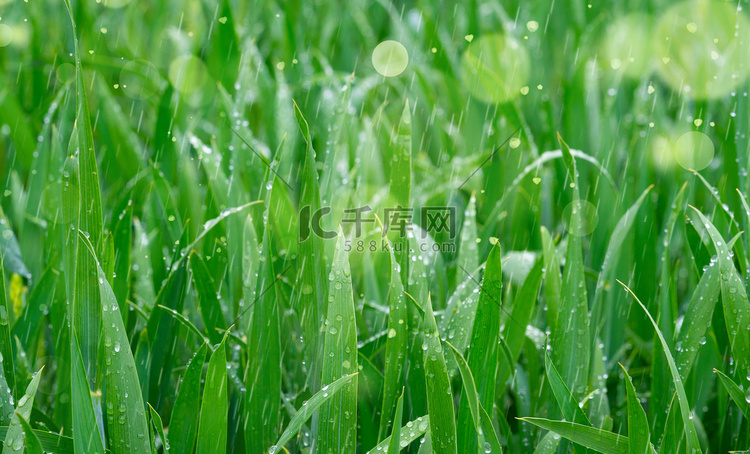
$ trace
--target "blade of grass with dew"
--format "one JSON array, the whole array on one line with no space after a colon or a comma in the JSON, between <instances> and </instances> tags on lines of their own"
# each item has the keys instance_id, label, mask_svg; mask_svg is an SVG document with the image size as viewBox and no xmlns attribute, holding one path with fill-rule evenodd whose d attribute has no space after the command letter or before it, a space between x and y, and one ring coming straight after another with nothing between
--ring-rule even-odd
<instances>
[{"instance_id":1,"label":"blade of grass with dew","mask_svg":"<svg viewBox=\"0 0 750 454\"><path fill-rule=\"evenodd\" d=\"M400 429L400 440L399 444L407 446L429 431L429 416L426 415L409 422ZM367 454L378 454L386 452L390 443L391 437L389 436L374 447L374 448L367 452Z\"/></svg>"},{"instance_id":2,"label":"blade of grass with dew","mask_svg":"<svg viewBox=\"0 0 750 454\"><path fill-rule=\"evenodd\" d=\"M10 314L6 295L4 262L2 256L2 251L0 251L0 354L2 357L3 380L13 395L15 392L15 370L12 346L10 332ZM8 412L3 411L0 415L0 421L6 424L10 421L4 421ZM6 399L2 399L4 405ZM1 389L3 383L0 384Z\"/></svg>"},{"instance_id":3,"label":"blade of grass with dew","mask_svg":"<svg viewBox=\"0 0 750 454\"><path fill-rule=\"evenodd\" d=\"M285 445L289 443L320 406L331 399L350 382L356 373L348 375L345 375L327 386L325 390L319 391L303 404L292 417L287 427L279 439L269 450L269 454L274 454L282 450Z\"/></svg>"},{"instance_id":4,"label":"blade of grass with dew","mask_svg":"<svg viewBox=\"0 0 750 454\"><path fill-rule=\"evenodd\" d=\"M605 454L629 454L629 440L627 437L600 429L588 426L565 421L554 421L542 418L523 417L525 418L517 418L523 422L527 422L543 429L551 431L573 442L590 449Z\"/></svg>"},{"instance_id":5,"label":"blade of grass with dew","mask_svg":"<svg viewBox=\"0 0 750 454\"><path fill-rule=\"evenodd\" d=\"M228 414L227 383L226 332L224 338L213 353L209 361L203 395L198 429L196 454L203 454L222 453L226 451Z\"/></svg>"},{"instance_id":6,"label":"blade of grass with dew","mask_svg":"<svg viewBox=\"0 0 750 454\"><path fill-rule=\"evenodd\" d=\"M609 304L604 308L604 301L605 293L611 289L610 281L614 268L619 258L623 243L631 229L643 202L653 187L649 186L616 223L608 244L595 289L591 311L593 323L591 323L592 337L597 338L601 333L604 337L605 351L608 351L609 345L622 345L625 334L625 324L620 321L627 318L627 307L622 304ZM607 327L600 333L600 323L606 323L607 321L612 322L611 326ZM607 316L603 315L607 311L615 311Z\"/></svg>"},{"instance_id":7,"label":"blade of grass with dew","mask_svg":"<svg viewBox=\"0 0 750 454\"><path fill-rule=\"evenodd\" d=\"M43 449L41 443L31 427L28 421L24 418L17 412L18 419L23 431L23 435L25 442L26 454L43 454Z\"/></svg>"},{"instance_id":8,"label":"blade of grass with dew","mask_svg":"<svg viewBox=\"0 0 750 454\"><path fill-rule=\"evenodd\" d=\"M11 272L17 274L31 280L32 276L24 262L18 241L1 206L0 209L0 250L5 267Z\"/></svg>"},{"instance_id":9,"label":"blade of grass with dew","mask_svg":"<svg viewBox=\"0 0 750 454\"><path fill-rule=\"evenodd\" d=\"M306 341L306 360L310 368L310 376L308 380L311 387L311 392L315 393L320 389L321 365L319 355L323 347L324 337L319 335L326 309L325 300L328 295L328 282L326 278L325 247L319 233L312 230L314 218L322 207L315 155L308 125L295 101L294 104L296 120L305 143L305 155L301 178L300 211L299 229L308 229L306 238L299 238L299 254L298 281L301 285L301 290L298 295L298 307Z\"/></svg>"},{"instance_id":10,"label":"blade of grass with dew","mask_svg":"<svg viewBox=\"0 0 750 454\"><path fill-rule=\"evenodd\" d=\"M721 235L711 222L699 211L693 208L708 232L716 250L721 277L721 293L725 319L733 356L738 364L740 375L744 377L750 374L750 329L750 304L745 286L734 265L732 256L728 245L724 243Z\"/></svg>"},{"instance_id":11,"label":"blade of grass with dew","mask_svg":"<svg viewBox=\"0 0 750 454\"><path fill-rule=\"evenodd\" d=\"M78 336L71 326L71 376L73 439L76 452L83 453L104 454L103 437L99 432L90 391L78 342Z\"/></svg>"},{"instance_id":12,"label":"blade of grass with dew","mask_svg":"<svg viewBox=\"0 0 750 454\"><path fill-rule=\"evenodd\" d=\"M574 422L578 424L591 427L592 425L589 419L582 410L578 402L572 394L555 367L547 351L545 349L545 369L547 377L555 398L564 418L568 421ZM582 454L590 451L573 440L575 451Z\"/></svg>"},{"instance_id":13,"label":"blade of grass with dew","mask_svg":"<svg viewBox=\"0 0 750 454\"><path fill-rule=\"evenodd\" d=\"M556 331L556 324L560 311L560 306L562 279L560 271L560 261L554 244L547 229L543 226L540 228L543 247L544 267L544 284L547 309L547 319L551 329Z\"/></svg>"},{"instance_id":14,"label":"blade of grass with dew","mask_svg":"<svg viewBox=\"0 0 750 454\"><path fill-rule=\"evenodd\" d=\"M688 304L680 330L677 334L676 341L679 346L676 360L677 368L684 380L688 378L699 349L701 341L711 323L712 316L720 291L720 267L712 262L699 281Z\"/></svg>"},{"instance_id":15,"label":"blade of grass with dew","mask_svg":"<svg viewBox=\"0 0 750 454\"><path fill-rule=\"evenodd\" d=\"M102 303L103 351L105 367L105 388L107 407L107 424L112 452L149 452L148 425L138 377L134 360L115 296L100 266L96 264L99 277L98 280ZM82 254L89 254L93 260L94 249L84 234L79 235L82 244L78 247Z\"/></svg>"},{"instance_id":16,"label":"blade of grass with dew","mask_svg":"<svg viewBox=\"0 0 750 454\"><path fill-rule=\"evenodd\" d=\"M388 242L390 262L389 308L388 317L388 333L385 348L385 363L383 396L380 420L378 440L384 440L392 420L394 407L399 398L399 388L403 389L407 367L408 343L408 310L400 274L400 265L397 263L392 244Z\"/></svg>"},{"instance_id":17,"label":"blade of grass with dew","mask_svg":"<svg viewBox=\"0 0 750 454\"><path fill-rule=\"evenodd\" d=\"M463 219L463 225L461 230L460 245L458 253L457 266L457 280L460 282L463 278L461 269L465 269L470 271L475 270L479 263L477 240L478 236L476 218L476 201L475 194L472 192Z\"/></svg>"},{"instance_id":18,"label":"blade of grass with dew","mask_svg":"<svg viewBox=\"0 0 750 454\"><path fill-rule=\"evenodd\" d=\"M180 435L172 438L171 451L175 454L189 454L193 452L198 426L200 406L200 395L201 377L208 344L204 343L197 351L188 364L182 379L172 413L170 424L170 432Z\"/></svg>"},{"instance_id":19,"label":"blade of grass with dew","mask_svg":"<svg viewBox=\"0 0 750 454\"><path fill-rule=\"evenodd\" d=\"M467 355L469 368L474 376L478 378L474 392L478 394L482 406L492 409L495 399L495 393L498 364L498 346L500 334L500 327L502 296L502 256L500 244L496 242L491 251L486 263L485 270L480 289L480 295L472 330L470 345ZM457 428L457 444L459 452L472 452L477 450L477 426L471 423L472 416L470 400L473 396L462 393L459 406ZM479 418L475 418L475 422L479 422Z\"/></svg>"},{"instance_id":20,"label":"blade of grass with dew","mask_svg":"<svg viewBox=\"0 0 750 454\"><path fill-rule=\"evenodd\" d=\"M200 313L208 336L211 342L215 344L221 342L222 338L221 333L216 329L226 330L227 326L212 278L204 261L197 253L193 252L190 256L190 267L192 271L193 279L198 295Z\"/></svg>"},{"instance_id":21,"label":"blade of grass with dew","mask_svg":"<svg viewBox=\"0 0 750 454\"><path fill-rule=\"evenodd\" d=\"M355 315L352 288L351 270L345 246L345 238L343 232L340 228L331 270L329 293L329 301L324 329L325 333L323 365L321 383L325 386L344 376L357 370L357 349ZM328 401L321 406L317 438L319 452L349 452L354 450L356 443L357 388L358 384L356 376L334 399Z\"/></svg>"},{"instance_id":22,"label":"blade of grass with dew","mask_svg":"<svg viewBox=\"0 0 750 454\"><path fill-rule=\"evenodd\" d=\"M685 432L687 435L687 448L689 453L698 453L702 452L695 427L693 423L690 407L684 387L683 382L667 343L653 318L646 308L632 291L622 282L618 281L641 307L649 318L661 343L669 366L673 381L677 394L678 401L680 408L680 412L683 422Z\"/></svg>"},{"instance_id":23,"label":"blade of grass with dew","mask_svg":"<svg viewBox=\"0 0 750 454\"><path fill-rule=\"evenodd\" d=\"M731 398L739 408L745 418L750 422L750 403L747 396L746 391L742 390L738 385L722 372L715 368L713 372L717 373L722 384Z\"/></svg>"},{"instance_id":24,"label":"blade of grass with dew","mask_svg":"<svg viewBox=\"0 0 750 454\"><path fill-rule=\"evenodd\" d=\"M114 225L113 234L114 245L116 252L115 256L114 271L116 278L113 283L113 291L117 300L120 305L120 310L123 315L123 322L128 327L128 320L129 310L127 310L127 301L130 296L131 274L131 255L132 233L133 205L129 195L126 207L120 214L116 216L117 221Z\"/></svg>"},{"instance_id":25,"label":"blade of grass with dew","mask_svg":"<svg viewBox=\"0 0 750 454\"><path fill-rule=\"evenodd\" d=\"M433 312L429 295L425 305L424 328L424 369L427 392L427 405L430 418L430 431L432 435L433 450L437 454L457 454L455 414L452 390L439 334Z\"/></svg>"},{"instance_id":26,"label":"blade of grass with dew","mask_svg":"<svg viewBox=\"0 0 750 454\"><path fill-rule=\"evenodd\" d=\"M260 247L257 234L254 226L252 216L248 215L244 222L243 233L243 254L242 258L243 288L243 301L240 307L241 312L239 325L241 332L248 334L250 330L250 325L252 313L252 305L256 298L256 290L258 278L259 266Z\"/></svg>"},{"instance_id":27,"label":"blade of grass with dew","mask_svg":"<svg viewBox=\"0 0 750 454\"><path fill-rule=\"evenodd\" d=\"M260 257L262 257L256 291L257 296L252 309L251 325L248 336L249 356L246 375L245 416L245 442L247 453L264 453L278 437L282 374L281 367L281 348L279 312L273 270L270 234L268 226L264 231ZM264 217L269 216L269 203L266 203ZM269 183L278 184L278 179L269 179ZM272 187L266 192L270 197Z\"/></svg>"},{"instance_id":28,"label":"blade of grass with dew","mask_svg":"<svg viewBox=\"0 0 750 454\"><path fill-rule=\"evenodd\" d=\"M573 191L573 203L579 206L571 211L566 260L561 290L560 315L556 328L552 333L553 357L558 365L561 376L576 397L582 397L585 392L588 376L590 357L590 339L588 305L583 266L581 238L579 235L582 221L580 210L579 184L575 159L567 145L558 134L563 151L563 156Z\"/></svg>"},{"instance_id":29,"label":"blade of grass with dew","mask_svg":"<svg viewBox=\"0 0 750 454\"><path fill-rule=\"evenodd\" d=\"M481 448L479 452L493 452L502 453L502 448L495 432L491 416L489 416L480 400L474 378L469 365L457 349L448 342L445 342L451 350L456 360L461 375L463 386L463 394L468 404L474 424L475 431L478 436L478 446ZM472 452L476 451L476 447L470 451L461 451L464 452Z\"/></svg>"},{"instance_id":30,"label":"blade of grass with dew","mask_svg":"<svg viewBox=\"0 0 750 454\"><path fill-rule=\"evenodd\" d=\"M400 444L400 434L402 421L403 409L403 399L404 395L403 390L398 398L393 423L393 428L388 446L387 454L397 454L401 451L402 447Z\"/></svg>"},{"instance_id":31,"label":"blade of grass with dew","mask_svg":"<svg viewBox=\"0 0 750 454\"><path fill-rule=\"evenodd\" d=\"M632 380L622 364L620 364L625 376L625 382L627 393L627 414L629 445L630 454L647 454L651 451L649 424L646 414L637 396Z\"/></svg>"},{"instance_id":32,"label":"blade of grass with dew","mask_svg":"<svg viewBox=\"0 0 750 454\"><path fill-rule=\"evenodd\" d=\"M35 373L24 394L18 401L15 412L11 417L11 421L6 435L4 441L2 454L10 454L20 451L24 445L24 432L20 422L21 418L28 420L31 414L42 371L44 367Z\"/></svg>"},{"instance_id":33,"label":"blade of grass with dew","mask_svg":"<svg viewBox=\"0 0 750 454\"><path fill-rule=\"evenodd\" d=\"M500 345L507 345L507 352L501 357L510 356L504 361L499 360L498 383L504 385L512 375L514 367L521 353L526 337L526 330L533 316L543 276L547 276L544 266L545 262L543 257L539 257L516 294L509 318L505 323Z\"/></svg>"},{"instance_id":34,"label":"blade of grass with dew","mask_svg":"<svg viewBox=\"0 0 750 454\"><path fill-rule=\"evenodd\" d=\"M168 440L165 435L162 420L160 416L152 406L149 403L148 405L150 412L150 416L151 422L156 429L157 433L161 439L164 453L170 452L170 445Z\"/></svg>"},{"instance_id":35,"label":"blade of grass with dew","mask_svg":"<svg viewBox=\"0 0 750 454\"><path fill-rule=\"evenodd\" d=\"M534 454L554 454L556 451L561 439L560 435L554 432L548 432L537 445L534 451Z\"/></svg>"},{"instance_id":36,"label":"blade of grass with dew","mask_svg":"<svg viewBox=\"0 0 750 454\"><path fill-rule=\"evenodd\" d=\"M102 209L96 157L95 153L91 120L89 115L87 99L74 16L69 1L65 0L70 17L74 38L76 69L76 111L77 153L79 157L79 167L78 172L81 208L77 227L88 235L96 255L100 252L103 229ZM98 352L102 318L102 309L97 281L96 266L96 257L83 252L76 258L76 288L73 303L73 321L79 334L83 358L90 386L96 389L96 367L98 363Z\"/></svg>"}]
</instances>

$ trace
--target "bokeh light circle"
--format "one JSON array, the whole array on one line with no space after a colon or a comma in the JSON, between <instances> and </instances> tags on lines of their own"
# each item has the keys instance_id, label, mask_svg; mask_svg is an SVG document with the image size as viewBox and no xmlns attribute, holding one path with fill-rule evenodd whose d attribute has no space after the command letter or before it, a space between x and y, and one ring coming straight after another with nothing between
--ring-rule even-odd
<instances>
[{"instance_id":1,"label":"bokeh light circle","mask_svg":"<svg viewBox=\"0 0 750 454\"><path fill-rule=\"evenodd\" d=\"M174 59L170 65L168 75L170 81L176 90L183 94L191 94L201 89L207 81L208 77L207 69L202 60L192 55L183 55Z\"/></svg>"},{"instance_id":2,"label":"bokeh light circle","mask_svg":"<svg viewBox=\"0 0 750 454\"><path fill-rule=\"evenodd\" d=\"M472 41L467 48L462 57L461 64L462 78L472 95L487 103L504 103L512 100L521 93L521 88L526 85L530 69L530 60L526 50L515 38L502 34L493 34L482 36Z\"/></svg>"},{"instance_id":3,"label":"bokeh light circle","mask_svg":"<svg viewBox=\"0 0 750 454\"><path fill-rule=\"evenodd\" d=\"M684 134L677 140L674 147L675 155L675 159L680 166L689 170L701 170L709 166L714 156L714 145L711 139L705 134L698 131L692 131Z\"/></svg>"},{"instance_id":4,"label":"bokeh light circle","mask_svg":"<svg viewBox=\"0 0 750 454\"><path fill-rule=\"evenodd\" d=\"M13 29L9 26L5 24L0 24L0 47L4 47L8 45L12 42L13 38Z\"/></svg>"},{"instance_id":5,"label":"bokeh light circle","mask_svg":"<svg viewBox=\"0 0 750 454\"><path fill-rule=\"evenodd\" d=\"M738 11L734 4L708 0L692 0L674 5L659 20L654 37L660 75L673 89L690 98L699 99L717 98L728 94L744 82L750 70L750 21L742 11Z\"/></svg>"},{"instance_id":6,"label":"bokeh light circle","mask_svg":"<svg viewBox=\"0 0 750 454\"><path fill-rule=\"evenodd\" d=\"M75 82L76 76L76 68L73 64L65 62L59 65L56 69L56 77L59 83L65 85Z\"/></svg>"},{"instance_id":7,"label":"bokeh light circle","mask_svg":"<svg viewBox=\"0 0 750 454\"><path fill-rule=\"evenodd\" d=\"M595 229L599 221L598 211L593 204L583 199L571 201L563 211L563 220L565 228L569 234L577 236L585 236L591 234ZM572 220L573 213L580 215L580 225L573 225Z\"/></svg>"},{"instance_id":8,"label":"bokeh light circle","mask_svg":"<svg viewBox=\"0 0 750 454\"><path fill-rule=\"evenodd\" d=\"M606 27L604 35L599 48L599 61L603 68L622 72L628 77L639 79L652 70L653 54L653 45L652 41L654 22L650 16L640 13L633 13L618 19Z\"/></svg>"},{"instance_id":9,"label":"bokeh light circle","mask_svg":"<svg viewBox=\"0 0 750 454\"><path fill-rule=\"evenodd\" d=\"M124 66L120 74L120 85L127 96L135 100L143 100L150 97L159 90L159 84L160 80L158 70L153 64L145 60L130 61Z\"/></svg>"},{"instance_id":10,"label":"bokeh light circle","mask_svg":"<svg viewBox=\"0 0 750 454\"><path fill-rule=\"evenodd\" d=\"M374 67L377 72L386 77L394 77L400 75L407 67L409 58L406 48L399 42L391 40L381 42L375 48L372 55L372 62Z\"/></svg>"}]
</instances>

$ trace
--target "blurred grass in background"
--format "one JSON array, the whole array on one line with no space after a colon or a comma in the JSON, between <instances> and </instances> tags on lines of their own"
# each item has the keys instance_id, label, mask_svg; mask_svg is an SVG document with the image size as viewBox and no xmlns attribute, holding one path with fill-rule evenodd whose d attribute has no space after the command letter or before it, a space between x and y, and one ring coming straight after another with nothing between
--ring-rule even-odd
<instances>
[{"instance_id":1,"label":"blurred grass in background","mask_svg":"<svg viewBox=\"0 0 750 454\"><path fill-rule=\"evenodd\" d=\"M749 449L750 325L748 240L750 140L750 26L747 1L485 1L451 2L127 0L74 1L69 8L61 0L0 0L0 170L5 185L0 199L0 245L4 267L0 305L0 388L0 431L6 450L36 452L268 452L430 452L721 452ZM394 232L386 210L400 206L413 210L411 235ZM429 207L452 208L456 230L436 229L422 213ZM329 208L318 225L332 237L300 236L319 210ZM359 234L347 210L369 207Z\"/></svg>"}]
</instances>

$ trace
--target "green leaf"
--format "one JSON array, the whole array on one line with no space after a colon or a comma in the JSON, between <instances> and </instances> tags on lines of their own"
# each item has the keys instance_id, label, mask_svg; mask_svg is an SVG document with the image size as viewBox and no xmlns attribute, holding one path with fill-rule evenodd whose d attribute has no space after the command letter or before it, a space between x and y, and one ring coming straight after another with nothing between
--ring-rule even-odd
<instances>
[{"instance_id":1,"label":"green leaf","mask_svg":"<svg viewBox=\"0 0 750 454\"><path fill-rule=\"evenodd\" d=\"M407 446L427 432L430 426L429 421L429 415L424 415L426 416L419 417L403 426L400 431L399 444L401 446ZM376 445L374 448L367 452L367 454L379 454L387 451L390 444L391 437L389 436Z\"/></svg>"},{"instance_id":2,"label":"green leaf","mask_svg":"<svg viewBox=\"0 0 750 454\"><path fill-rule=\"evenodd\" d=\"M581 398L585 393L588 378L591 344L590 340L588 306L582 254L581 237L577 235L581 225L581 209L572 209L570 221L566 260L561 289L560 313L555 329L552 333L552 353L564 382L569 385L574 396ZM564 159L573 190L573 203L580 203L578 180L575 160L566 143L558 136L562 147Z\"/></svg>"},{"instance_id":3,"label":"green leaf","mask_svg":"<svg viewBox=\"0 0 750 454\"><path fill-rule=\"evenodd\" d=\"M291 419L287 427L277 442L269 448L269 454L274 454L282 449L288 442L292 440L302 427L318 409L322 405L336 396L338 392L351 382L356 373L344 376L330 384L323 389L319 391L303 404L297 411Z\"/></svg>"},{"instance_id":4,"label":"green leaf","mask_svg":"<svg viewBox=\"0 0 750 454\"><path fill-rule=\"evenodd\" d=\"M16 411L16 414L22 427L24 435L27 454L43 454L43 449L41 443L34 432L29 424L29 422L18 413Z\"/></svg>"},{"instance_id":5,"label":"green leaf","mask_svg":"<svg viewBox=\"0 0 750 454\"><path fill-rule=\"evenodd\" d=\"M332 383L341 377L357 371L357 343L351 272L343 233L340 229L330 274L329 301L325 325L322 378L321 383L325 385ZM355 450L357 426L357 396L358 382L355 376L335 398L324 403L321 407L317 438L319 452L351 452Z\"/></svg>"},{"instance_id":6,"label":"green leaf","mask_svg":"<svg viewBox=\"0 0 750 454\"><path fill-rule=\"evenodd\" d=\"M164 453L170 452L170 445L168 440L165 435L162 420L161 418L154 408L149 404L150 415L152 424L156 429L159 436L162 442L163 448Z\"/></svg>"},{"instance_id":7,"label":"green leaf","mask_svg":"<svg viewBox=\"0 0 750 454\"><path fill-rule=\"evenodd\" d=\"M557 450L557 448L561 439L560 435L554 432L548 432L542 439L536 447L533 454L554 454Z\"/></svg>"},{"instance_id":8,"label":"green leaf","mask_svg":"<svg viewBox=\"0 0 750 454\"><path fill-rule=\"evenodd\" d=\"M29 419L33 406L35 397L41 376L41 373L44 367L38 371L35 373L23 396L19 399L15 413L12 415L10 424L4 442L2 454L11 454L20 450L24 445L24 431L19 419Z\"/></svg>"},{"instance_id":9,"label":"green leaf","mask_svg":"<svg viewBox=\"0 0 750 454\"><path fill-rule=\"evenodd\" d=\"M645 412L637 396L631 379L624 367L621 365L623 371L625 375L625 383L627 391L628 432L629 442L629 450L630 454L647 454L651 451L650 440L650 433L648 420Z\"/></svg>"},{"instance_id":10,"label":"green leaf","mask_svg":"<svg viewBox=\"0 0 750 454\"><path fill-rule=\"evenodd\" d=\"M97 264L99 290L101 295L103 351L105 367L105 396L109 439L113 453L124 452L149 452L148 426L136 366L116 299L101 267ZM89 254L94 261L94 252L91 245L82 233L80 238L84 246L80 248L82 255Z\"/></svg>"},{"instance_id":11,"label":"green leaf","mask_svg":"<svg viewBox=\"0 0 750 454\"><path fill-rule=\"evenodd\" d=\"M479 397L479 402L483 407L493 409L498 365L498 346L500 335L500 322L502 298L502 257L500 244L496 243L492 249L486 263L476 315L474 320L469 350L467 354L469 368L474 376L478 378L474 391ZM477 417L478 409L469 412L471 405L471 390L462 394L459 406L457 430L459 452L474 452L477 448L476 436L479 432L479 424L471 425L472 415L476 424L481 420ZM462 376L466 387L466 378L462 372ZM459 360L459 371L461 365Z\"/></svg>"},{"instance_id":12,"label":"green leaf","mask_svg":"<svg viewBox=\"0 0 750 454\"><path fill-rule=\"evenodd\" d=\"M720 286L725 319L733 356L743 376L750 374L750 329L750 304L745 286L734 265L732 256L729 248L718 231L710 221L701 213L697 209L693 208L707 230L716 250L721 277Z\"/></svg>"},{"instance_id":13,"label":"green leaf","mask_svg":"<svg viewBox=\"0 0 750 454\"><path fill-rule=\"evenodd\" d=\"M11 228L8 220L0 207L0 258L3 262L5 267L11 272L17 274L31 280L32 276L24 262L22 257L20 248L15 234Z\"/></svg>"},{"instance_id":14,"label":"green leaf","mask_svg":"<svg viewBox=\"0 0 750 454\"><path fill-rule=\"evenodd\" d=\"M750 403L748 400L747 393L738 386L726 375L717 369L713 369L718 375L722 384L725 388L732 399L739 408L746 419L750 422Z\"/></svg>"},{"instance_id":15,"label":"green leaf","mask_svg":"<svg viewBox=\"0 0 750 454\"><path fill-rule=\"evenodd\" d=\"M4 262L0 253L0 355L2 355L2 364L3 380L12 393L15 393L15 371L13 353L10 332L10 313L6 295ZM6 418L9 412L4 408L0 408L0 422L7 424L10 422ZM4 407L6 400L2 399ZM0 388L3 384L4 383L0 383Z\"/></svg>"},{"instance_id":16,"label":"green leaf","mask_svg":"<svg viewBox=\"0 0 750 454\"><path fill-rule=\"evenodd\" d=\"M445 342L450 348L456 360L461 376L464 389L462 395L468 403L476 432L478 436L479 445L486 451L485 447L489 446L491 450L498 453L502 453L502 448L495 432L491 417L487 413L480 400L472 373L469 365L457 349L447 342Z\"/></svg>"},{"instance_id":17,"label":"green leaf","mask_svg":"<svg viewBox=\"0 0 750 454\"><path fill-rule=\"evenodd\" d=\"M203 454L222 453L226 451L228 414L227 381L226 335L210 358L206 377L199 422L196 454Z\"/></svg>"},{"instance_id":18,"label":"green leaf","mask_svg":"<svg viewBox=\"0 0 750 454\"><path fill-rule=\"evenodd\" d=\"M198 294L199 306L203 322L208 336L212 343L219 343L222 339L222 335L217 329L224 331L227 327L222 311L213 280L204 261L198 254L194 252L190 256L190 266L193 273L193 280Z\"/></svg>"},{"instance_id":19,"label":"green leaf","mask_svg":"<svg viewBox=\"0 0 750 454\"><path fill-rule=\"evenodd\" d=\"M592 426L591 423L566 385L555 367L549 355L545 349L545 368L549 383L564 418L569 421L586 426ZM578 443L574 441L575 451L582 453L589 451Z\"/></svg>"},{"instance_id":20,"label":"green leaf","mask_svg":"<svg viewBox=\"0 0 750 454\"><path fill-rule=\"evenodd\" d=\"M402 392L398 399L396 407L395 415L393 425L393 429L391 435L389 444L387 454L397 454L401 451L402 447L400 444L400 434L402 421L403 409L403 389Z\"/></svg>"},{"instance_id":21,"label":"green leaf","mask_svg":"<svg viewBox=\"0 0 750 454\"><path fill-rule=\"evenodd\" d=\"M560 312L560 306L562 279L560 271L560 260L553 242L547 229L543 225L541 228L541 235L543 247L544 265L544 280L545 294L547 306L547 315L548 323L554 332L556 329L556 325Z\"/></svg>"},{"instance_id":22,"label":"green leaf","mask_svg":"<svg viewBox=\"0 0 750 454\"><path fill-rule=\"evenodd\" d=\"M425 306L424 327L424 346L423 350L424 362L424 369L427 392L427 399L428 413L430 417L430 429L434 453L439 454L457 454L455 414L452 390L439 334L433 312L429 295Z\"/></svg>"},{"instance_id":23,"label":"green leaf","mask_svg":"<svg viewBox=\"0 0 750 454\"><path fill-rule=\"evenodd\" d=\"M78 342L78 337L73 328L71 328L71 371L72 375L71 382L73 422L73 442L76 448L76 452L84 453L104 454L104 449L101 436L99 432L90 391Z\"/></svg>"},{"instance_id":24,"label":"green leaf","mask_svg":"<svg viewBox=\"0 0 750 454\"><path fill-rule=\"evenodd\" d=\"M540 418L528 418L519 418L519 420L533 424L546 430L552 431L569 440L580 445L604 454L629 454L629 441L627 437L592 427L565 421L556 421Z\"/></svg>"},{"instance_id":25,"label":"green leaf","mask_svg":"<svg viewBox=\"0 0 750 454\"><path fill-rule=\"evenodd\" d=\"M687 444L688 452L693 453L702 452L690 411L690 407L680 374L667 344L656 322L646 308L632 291L623 283L618 281L643 309L651 322L660 341L669 366L673 381L677 392L677 396L683 421L685 431L687 435Z\"/></svg>"},{"instance_id":26,"label":"green leaf","mask_svg":"<svg viewBox=\"0 0 750 454\"><path fill-rule=\"evenodd\" d=\"M400 267L396 260L391 243L387 242L389 246L390 264L389 308L388 317L388 331L385 348L385 364L383 396L378 439L383 440L386 436L388 428L391 424L395 404L399 399L399 389L404 386L407 369L408 341L408 316L407 305L400 276Z\"/></svg>"},{"instance_id":27,"label":"green leaf","mask_svg":"<svg viewBox=\"0 0 750 454\"><path fill-rule=\"evenodd\" d=\"M201 377L207 349L207 344L203 343L188 364L186 371L182 379L172 413L169 432L180 435L173 438L171 442L171 452L175 454L189 454L193 452L197 431L199 418Z\"/></svg>"}]
</instances>

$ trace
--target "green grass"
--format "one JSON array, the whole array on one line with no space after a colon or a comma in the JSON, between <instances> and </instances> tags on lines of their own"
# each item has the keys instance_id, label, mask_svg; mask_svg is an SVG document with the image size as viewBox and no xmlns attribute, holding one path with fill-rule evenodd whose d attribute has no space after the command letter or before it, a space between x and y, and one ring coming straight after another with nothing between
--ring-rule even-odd
<instances>
[{"instance_id":1,"label":"green grass","mask_svg":"<svg viewBox=\"0 0 750 454\"><path fill-rule=\"evenodd\" d=\"M620 2L481 0L462 2L367 0L302 2L181 0L149 1L0 0L0 336L0 438L5 453L331 454L336 453L710 453L750 450L750 206L750 21L748 0L627 0Z\"/></svg>"}]
</instances>

